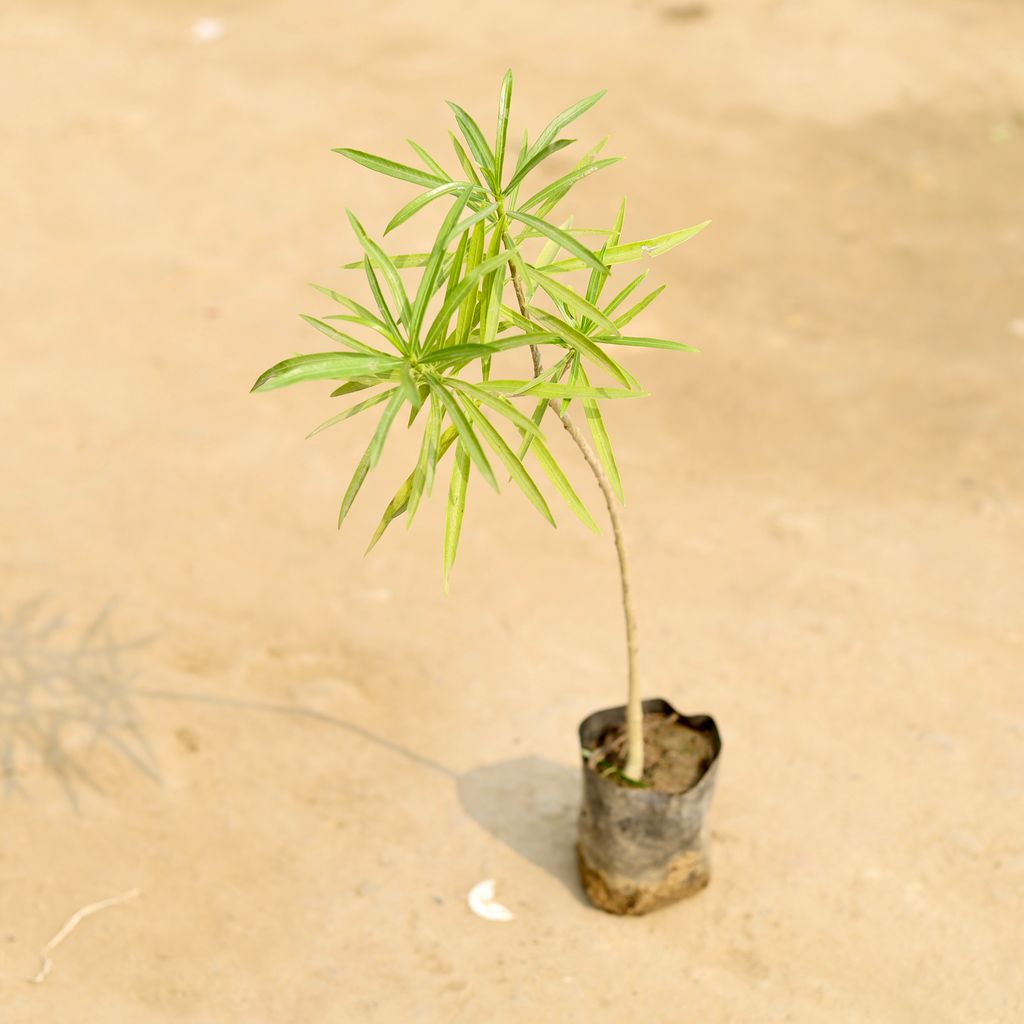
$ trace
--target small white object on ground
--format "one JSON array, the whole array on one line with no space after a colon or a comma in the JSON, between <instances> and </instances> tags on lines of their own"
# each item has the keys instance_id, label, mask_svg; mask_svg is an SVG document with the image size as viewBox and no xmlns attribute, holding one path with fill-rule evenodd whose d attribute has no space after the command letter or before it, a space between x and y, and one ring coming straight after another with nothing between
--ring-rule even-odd
<instances>
[{"instance_id":1,"label":"small white object on ground","mask_svg":"<svg viewBox=\"0 0 1024 1024\"><path fill-rule=\"evenodd\" d=\"M223 21L217 18L205 17L194 22L191 28L191 35L194 40L200 42L211 42L221 38L225 32L225 26Z\"/></svg>"},{"instance_id":2,"label":"small white object on ground","mask_svg":"<svg viewBox=\"0 0 1024 1024\"><path fill-rule=\"evenodd\" d=\"M509 921L514 919L514 914L504 906L494 901L495 885L495 880L491 879L480 882L472 888L468 895L468 904L472 912L482 918L494 921Z\"/></svg>"},{"instance_id":3,"label":"small white object on ground","mask_svg":"<svg viewBox=\"0 0 1024 1024\"><path fill-rule=\"evenodd\" d=\"M137 897L140 893L140 889L134 889L119 895L84 906L75 913L46 945L41 952L41 966L39 972L29 981L35 984L41 984L52 969L53 964L49 954L66 938L82 919L100 910L121 904Z\"/></svg>"}]
</instances>

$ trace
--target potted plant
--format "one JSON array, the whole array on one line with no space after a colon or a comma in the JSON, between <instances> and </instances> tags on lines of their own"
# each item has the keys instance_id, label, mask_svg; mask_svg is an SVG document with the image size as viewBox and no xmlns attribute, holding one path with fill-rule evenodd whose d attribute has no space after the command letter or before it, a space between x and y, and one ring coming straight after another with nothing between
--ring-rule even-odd
<instances>
[{"instance_id":1,"label":"potted plant","mask_svg":"<svg viewBox=\"0 0 1024 1024\"><path fill-rule=\"evenodd\" d=\"M686 344L629 333L626 328L662 292L662 286L638 298L646 270L606 295L614 267L660 255L697 234L707 223L640 241L623 242L624 200L609 230L580 230L557 209L576 184L615 162L597 145L555 180L537 182L550 158L573 142L561 133L602 97L599 91L556 116L533 141L524 133L514 160L508 143L512 75L502 81L493 146L466 110L451 102L459 135L449 133L458 170L453 174L414 141L409 143L423 168L348 148L335 151L367 168L415 186L418 192L386 224L385 235L425 209L446 206L429 252L391 255L348 213L362 256L345 267L364 273L369 296L363 303L334 289L314 286L341 310L305 320L328 340L331 348L285 359L261 374L252 390L262 392L306 381L332 381L331 397L356 399L309 435L379 406L376 426L340 503L339 528L379 457L399 414L408 410L408 427L423 427L418 459L385 510L367 551L398 516L411 520L442 466L450 473L443 545L443 583L447 591L461 531L471 475L498 489L497 463L552 526L554 516L530 469L537 466L573 513L591 530L597 525L546 443L544 427L557 422L568 432L604 496L620 571L627 654L626 705L593 713L580 726L584 787L578 849L581 876L588 896L598 906L617 913L641 913L700 889L709 880L703 821L712 792L721 744L714 722L706 716L686 717L662 700L642 701L637 670L637 642L625 547L618 509L624 492L601 410L602 402L643 396L643 388L616 357L631 346L687 351ZM519 373L498 375L496 366L517 358Z\"/></svg>"}]
</instances>

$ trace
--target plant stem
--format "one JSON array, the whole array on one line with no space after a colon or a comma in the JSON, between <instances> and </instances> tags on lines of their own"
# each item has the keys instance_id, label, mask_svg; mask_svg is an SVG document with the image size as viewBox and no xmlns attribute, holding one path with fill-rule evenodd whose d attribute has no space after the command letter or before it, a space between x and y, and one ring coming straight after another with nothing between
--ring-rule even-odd
<instances>
[{"instance_id":1,"label":"plant stem","mask_svg":"<svg viewBox=\"0 0 1024 1024\"><path fill-rule=\"evenodd\" d=\"M567 432L577 446L591 470L604 497L613 534L619 568L626 637L628 683L626 717L627 739L627 759L621 774L634 781L642 780L644 765L642 706L637 667L637 646L636 625L631 594L628 564L622 527L612 488L602 465L580 430L559 401L552 401L551 404ZM523 286L514 262L509 262L511 277L521 314L525 319L530 319ZM544 371L538 346L530 345L534 374L538 376Z\"/></svg>"}]
</instances>

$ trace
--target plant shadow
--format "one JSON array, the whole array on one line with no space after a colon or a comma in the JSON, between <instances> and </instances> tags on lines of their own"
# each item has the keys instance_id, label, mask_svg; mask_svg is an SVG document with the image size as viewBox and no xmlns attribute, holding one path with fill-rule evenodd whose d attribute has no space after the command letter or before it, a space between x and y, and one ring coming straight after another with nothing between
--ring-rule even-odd
<instances>
[{"instance_id":1,"label":"plant shadow","mask_svg":"<svg viewBox=\"0 0 1024 1024\"><path fill-rule=\"evenodd\" d=\"M578 877L575 856L575 834L580 782L579 769L534 756L526 756L481 766L456 777L457 795L464 810L483 828L507 846L563 883L582 904L586 902Z\"/></svg>"},{"instance_id":2,"label":"plant shadow","mask_svg":"<svg viewBox=\"0 0 1024 1024\"><path fill-rule=\"evenodd\" d=\"M115 637L112 622L113 603L107 605L77 633L72 633L64 613L48 610L45 596L22 603L0 619L0 778L7 796L29 796L21 778L39 763L58 780L72 808L79 811L79 786L103 792L88 768L91 755L99 747L109 747L157 784L161 780L156 757L144 734L133 698L132 685L136 677L125 657L150 643L151 637L122 642Z\"/></svg>"}]
</instances>

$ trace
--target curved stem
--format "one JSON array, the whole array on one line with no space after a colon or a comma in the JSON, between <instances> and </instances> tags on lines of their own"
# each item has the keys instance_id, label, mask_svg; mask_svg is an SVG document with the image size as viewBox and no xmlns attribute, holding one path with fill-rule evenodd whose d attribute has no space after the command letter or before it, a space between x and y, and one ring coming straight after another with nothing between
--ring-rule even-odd
<instances>
[{"instance_id":1,"label":"curved stem","mask_svg":"<svg viewBox=\"0 0 1024 1024\"><path fill-rule=\"evenodd\" d=\"M644 765L642 706L637 667L637 645L636 625L631 596L629 571L622 527L612 488L604 468L584 436L560 402L552 400L551 404L567 432L577 446L593 474L605 500L617 554L621 584L621 595L625 622L628 683L626 717L627 741L627 759L621 774L634 781L642 780ZM530 319L523 286L514 263L509 262L511 277L521 314L525 318ZM538 346L530 345L534 371L537 377L544 371Z\"/></svg>"}]
</instances>

